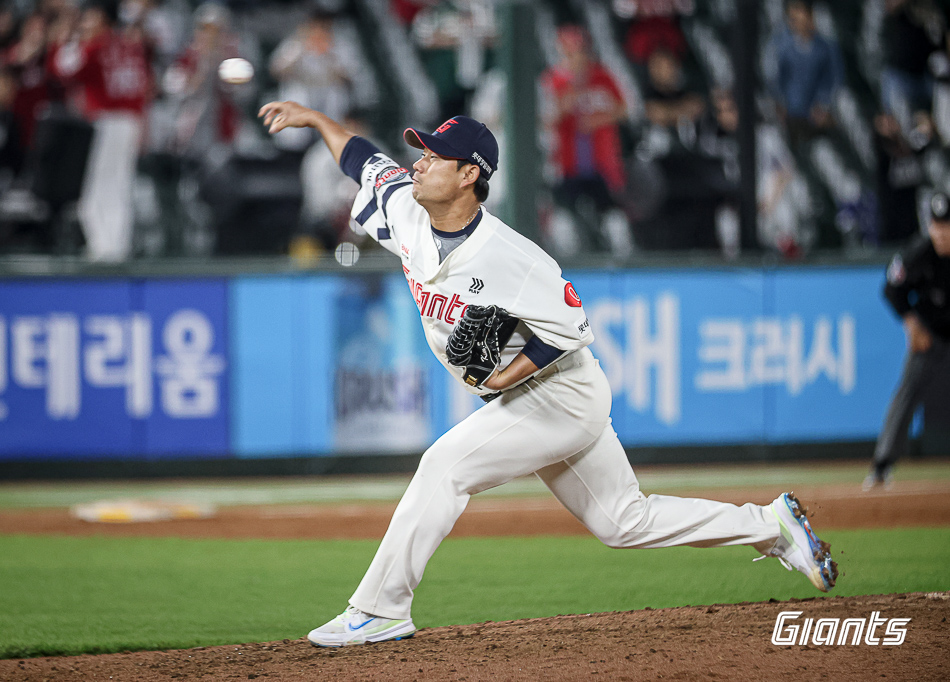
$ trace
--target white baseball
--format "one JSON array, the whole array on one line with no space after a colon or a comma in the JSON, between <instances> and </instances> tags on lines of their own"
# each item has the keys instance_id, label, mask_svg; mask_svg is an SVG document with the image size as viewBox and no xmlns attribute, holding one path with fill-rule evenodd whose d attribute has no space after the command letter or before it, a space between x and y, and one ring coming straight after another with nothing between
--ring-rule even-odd
<instances>
[{"instance_id":1,"label":"white baseball","mask_svg":"<svg viewBox=\"0 0 950 682\"><path fill-rule=\"evenodd\" d=\"M244 84L249 82L254 76L254 69L251 63L242 58L230 58L221 62L218 68L218 73L219 77L223 82L231 84Z\"/></svg>"}]
</instances>

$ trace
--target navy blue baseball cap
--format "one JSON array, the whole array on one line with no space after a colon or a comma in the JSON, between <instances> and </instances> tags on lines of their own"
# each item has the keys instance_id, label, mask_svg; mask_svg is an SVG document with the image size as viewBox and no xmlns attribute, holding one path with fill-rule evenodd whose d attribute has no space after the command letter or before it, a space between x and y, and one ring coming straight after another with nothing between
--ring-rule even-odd
<instances>
[{"instance_id":1,"label":"navy blue baseball cap","mask_svg":"<svg viewBox=\"0 0 950 682\"><path fill-rule=\"evenodd\" d=\"M404 132L404 140L411 146L418 149L427 149L441 157L468 161L478 166L486 180L497 170L499 153L497 141L486 125L466 116L454 116L438 127L432 135L412 128L407 128Z\"/></svg>"}]
</instances>

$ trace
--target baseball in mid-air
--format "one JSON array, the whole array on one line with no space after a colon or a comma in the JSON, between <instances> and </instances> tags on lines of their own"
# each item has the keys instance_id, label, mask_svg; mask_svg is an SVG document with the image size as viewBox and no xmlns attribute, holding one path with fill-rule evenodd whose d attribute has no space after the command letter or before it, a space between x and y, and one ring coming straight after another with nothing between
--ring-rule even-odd
<instances>
[{"instance_id":1,"label":"baseball in mid-air","mask_svg":"<svg viewBox=\"0 0 950 682\"><path fill-rule=\"evenodd\" d=\"M241 58L230 58L221 62L218 68L218 73L219 77L223 82L231 84L244 84L249 82L254 76L254 69L251 63L245 59Z\"/></svg>"}]
</instances>

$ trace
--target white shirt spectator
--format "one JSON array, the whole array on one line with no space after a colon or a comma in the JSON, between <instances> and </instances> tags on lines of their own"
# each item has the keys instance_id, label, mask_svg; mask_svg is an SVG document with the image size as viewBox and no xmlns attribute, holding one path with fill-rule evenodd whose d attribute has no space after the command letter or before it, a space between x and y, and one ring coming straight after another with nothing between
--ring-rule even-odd
<instances>
[{"instance_id":1,"label":"white shirt spectator","mask_svg":"<svg viewBox=\"0 0 950 682\"><path fill-rule=\"evenodd\" d=\"M357 50L336 38L332 18L321 12L315 12L295 34L282 41L271 57L270 68L273 75L280 82L279 99L293 100L338 120L346 117L351 106L350 84L359 78L359 72L362 67ZM301 150L309 146L313 138L310 129L287 129L275 136L275 143L286 149Z\"/></svg>"}]
</instances>

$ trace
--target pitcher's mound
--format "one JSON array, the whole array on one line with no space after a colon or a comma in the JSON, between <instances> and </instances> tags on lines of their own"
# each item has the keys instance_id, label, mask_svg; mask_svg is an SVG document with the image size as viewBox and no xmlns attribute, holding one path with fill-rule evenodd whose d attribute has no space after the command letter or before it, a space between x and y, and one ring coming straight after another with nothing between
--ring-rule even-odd
<instances>
[{"instance_id":1,"label":"pitcher's mound","mask_svg":"<svg viewBox=\"0 0 950 682\"><path fill-rule=\"evenodd\" d=\"M570 616L424 629L408 640L339 649L315 649L304 639L172 651L0 661L0 678L26 681L111 679L150 682L161 680L467 680L639 680L644 679L707 680L824 679L862 681L873 679L946 680L950 656L947 649L947 619L950 614L950 593L941 592L709 606ZM796 640L794 645L773 645L772 634ZM847 643L838 644L846 619L858 619L847 626ZM790 612L778 633L774 630L779 613ZM888 645L883 642L897 640L904 631L902 644ZM890 622L894 619L910 619L909 623Z\"/></svg>"}]
</instances>

